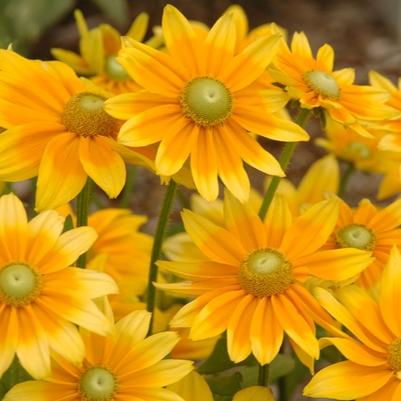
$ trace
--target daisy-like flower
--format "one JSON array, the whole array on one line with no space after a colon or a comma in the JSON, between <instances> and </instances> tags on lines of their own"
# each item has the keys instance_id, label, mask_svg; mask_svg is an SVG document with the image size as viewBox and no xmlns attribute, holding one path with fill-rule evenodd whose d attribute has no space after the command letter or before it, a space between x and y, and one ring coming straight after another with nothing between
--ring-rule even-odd
<instances>
[{"instance_id":1,"label":"daisy-like flower","mask_svg":"<svg viewBox=\"0 0 401 401\"><path fill-rule=\"evenodd\" d=\"M379 145L382 138L389 133L389 129L384 128L377 124L372 125L366 129L373 135L370 138L361 136L351 129L327 116L325 127L326 138L317 138L316 143L343 160L347 161L353 164L355 168L361 171L372 172L381 172L385 169L384 165L386 161L390 156L390 152L382 150ZM389 127L387 122L383 122L383 125Z\"/></svg>"},{"instance_id":2,"label":"daisy-like flower","mask_svg":"<svg viewBox=\"0 0 401 401\"><path fill-rule=\"evenodd\" d=\"M313 206L301 216L293 220L286 201L275 202L269 210L266 220L262 221L248 205L242 205L227 192L224 205L225 217L225 226L219 226L202 217L187 210L182 214L186 230L203 255L203 260L185 261L159 261L159 267L189 281L167 284L157 284L158 287L178 294L195 295L196 299L183 307L172 320L171 327L191 327L190 339L198 340L218 335L227 330L227 342L230 358L236 362L243 360L252 352L261 364L268 363L278 354L285 331L299 356L308 355L313 358L318 358L319 349L315 334L314 321L325 326L330 320L318 303L302 284L310 275L333 280L338 280L355 275L369 264L371 260L368 252L357 249L343 249L319 251L331 233L337 220L338 206L336 198L321 202Z\"/></svg>"},{"instance_id":3,"label":"daisy-like flower","mask_svg":"<svg viewBox=\"0 0 401 401\"><path fill-rule=\"evenodd\" d=\"M181 396L184 400L199 401L214 401L213 395L204 377L195 371L193 371L176 383L169 386L168 385L168 389Z\"/></svg>"},{"instance_id":4,"label":"daisy-like flower","mask_svg":"<svg viewBox=\"0 0 401 401\"><path fill-rule=\"evenodd\" d=\"M81 366L74 365L64 359L57 358L56 363L51 376L44 381L28 381L15 386L4 396L4 401L112 401L154 401L158 400L179 401L184 401L181 397L163 387L176 382L189 373L192 369L192 361L164 359L179 340L178 334L171 332L163 332L145 338L149 327L150 315L147 311L134 311L115 324L115 333L107 337L102 337L86 332L82 333L86 352L85 358Z\"/></svg>"},{"instance_id":5,"label":"daisy-like flower","mask_svg":"<svg viewBox=\"0 0 401 401\"><path fill-rule=\"evenodd\" d=\"M389 96L383 91L368 86L354 85L355 71L349 68L333 71L334 52L331 46L326 44L319 49L315 58L312 53L308 40L304 33L294 33L290 49L283 40L274 62L274 68L271 72L278 82L283 85L290 96L300 102L302 108L311 109L319 107L323 108L333 119L350 128L363 136L372 136L359 122L363 121L379 121L394 116L394 111L384 105Z\"/></svg>"},{"instance_id":6,"label":"daisy-like flower","mask_svg":"<svg viewBox=\"0 0 401 401\"><path fill-rule=\"evenodd\" d=\"M94 28L89 30L85 20L80 10L76 10L74 14L80 36L80 41L79 45L80 55L70 51L58 48L51 49L52 55L57 59L66 63L78 73L86 76L90 76L92 81L96 84L109 91L116 94L121 93L130 92L138 89L138 85L131 79L121 64L117 61L116 57L121 47L121 42L120 33L108 24L101 24ZM126 35L134 40L141 42L144 38L148 27L149 16L145 13L141 13L136 17Z\"/></svg>"},{"instance_id":7,"label":"daisy-like flower","mask_svg":"<svg viewBox=\"0 0 401 401\"><path fill-rule=\"evenodd\" d=\"M336 292L337 299L326 290L318 289L316 294L324 308L354 336L346 335L342 337L322 339L323 345L334 345L344 356L347 360L330 366L318 372L304 390L304 394L309 397L334 399L340 400L375 401L381 400L396 401L401 400L401 319L400 315L401 257L399 251L394 248L383 275L377 302L366 291L356 286L350 286Z\"/></svg>"},{"instance_id":8,"label":"daisy-like flower","mask_svg":"<svg viewBox=\"0 0 401 401\"><path fill-rule=\"evenodd\" d=\"M279 36L268 36L259 38L236 55L236 31L233 14L226 14L218 20L205 37L196 34L192 26L182 14L169 4L164 10L162 23L167 52L162 52L140 43L127 39L117 58L128 73L144 90L136 93L119 95L106 101L106 111L116 118L127 120L121 128L118 139L120 143L129 146L140 147L158 143L155 165L157 174L170 176L178 172L189 158L194 183L200 194L207 200L214 200L218 194L218 176L226 186L241 202L248 199L250 188L249 178L243 166L243 161L267 174L283 176L283 172L278 162L257 141L250 132L278 141L300 141L309 140L306 132L293 122L279 118L276 114L283 109L288 99L284 93L270 83L265 71L274 56Z\"/></svg>"},{"instance_id":9,"label":"daisy-like flower","mask_svg":"<svg viewBox=\"0 0 401 401\"><path fill-rule=\"evenodd\" d=\"M68 202L80 192L89 176L112 198L117 197L125 183L126 171L123 156L127 161L149 165L148 159L141 155L118 144L115 140L120 124L117 120L108 115L103 108L105 97L86 85L68 66L59 62L43 62L29 60L9 50L0 50L0 126L8 129L0 135L0 179L8 181L19 181L38 175L36 199L36 208L40 210L55 208Z\"/></svg>"},{"instance_id":10,"label":"daisy-like flower","mask_svg":"<svg viewBox=\"0 0 401 401\"><path fill-rule=\"evenodd\" d=\"M62 234L64 218L54 211L42 212L28 223L26 214L21 201L13 193L0 197L0 325L2 334L0 338L0 377L6 371L16 354L24 368L35 378L47 377L51 371L50 353L54 352L72 363L80 363L85 355L82 341L75 324L103 335L107 334L112 328L108 320L95 305L92 299L116 292L117 288L113 280L106 274L70 267L80 255L87 251L96 239L96 233L92 228L82 227L68 231Z\"/></svg>"},{"instance_id":11,"label":"daisy-like flower","mask_svg":"<svg viewBox=\"0 0 401 401\"><path fill-rule=\"evenodd\" d=\"M344 202L341 200L339 218L333 234L325 245L325 248L333 249L338 248L347 248L352 247L356 249L371 251L374 258L372 262L366 269L361 272L359 279L359 283L365 287L371 287L377 284L385 265L389 258L392 246L396 245L401 247L401 229L399 228L401 224L401 198L395 201L383 209L379 209L372 204L368 199L363 199L354 211Z\"/></svg>"}]
</instances>

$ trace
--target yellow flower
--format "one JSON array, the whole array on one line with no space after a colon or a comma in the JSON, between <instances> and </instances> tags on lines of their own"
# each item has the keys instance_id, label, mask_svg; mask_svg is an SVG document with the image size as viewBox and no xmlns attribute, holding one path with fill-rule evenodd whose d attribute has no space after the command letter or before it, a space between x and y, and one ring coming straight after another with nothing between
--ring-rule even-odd
<instances>
[{"instance_id":1,"label":"yellow flower","mask_svg":"<svg viewBox=\"0 0 401 401\"><path fill-rule=\"evenodd\" d=\"M324 247L331 249L349 247L371 251L374 258L372 262L366 269L361 272L358 283L365 287L372 287L378 282L384 267L388 260L392 246L396 245L401 247L401 229L399 228L401 224L401 198L395 201L379 211L368 199L364 199L354 211L345 202L341 202L339 217L334 233Z\"/></svg>"},{"instance_id":2,"label":"yellow flower","mask_svg":"<svg viewBox=\"0 0 401 401\"><path fill-rule=\"evenodd\" d=\"M113 117L128 121L122 125L118 138L123 145L139 147L158 143L158 148L155 162L157 174L170 176L181 170L185 162L190 158L191 170L196 188L205 199L214 200L218 194L218 176L226 186L241 202L248 199L250 188L249 178L243 166L243 161L267 174L283 176L283 172L277 160L261 146L249 131L268 138L283 141L299 141L308 139L306 132L294 123L280 118L276 115L287 103L287 96L271 84L264 71L276 52L278 37L272 36L260 38L235 55L236 42L234 21L232 14L226 14L217 21L205 38L196 35L191 25L181 13L169 4L164 10L162 26L167 49L165 53L131 40L125 40L125 45L117 58L133 79L145 89L141 92L119 95L106 101L106 109Z\"/></svg>"},{"instance_id":3,"label":"yellow flower","mask_svg":"<svg viewBox=\"0 0 401 401\"><path fill-rule=\"evenodd\" d=\"M62 233L64 218L54 211L42 212L29 222L21 201L13 193L0 197L0 333L0 377L6 371L16 354L23 367L34 377L41 378L48 376L51 368L50 357L51 352L61 355L72 363L80 363L84 355L83 344L75 324L104 335L111 330L109 322L95 305L92 299L116 292L117 288L114 282L109 276L97 272L70 267L82 253L86 252L96 239L96 233L92 228L82 227Z\"/></svg>"},{"instance_id":4,"label":"yellow flower","mask_svg":"<svg viewBox=\"0 0 401 401\"><path fill-rule=\"evenodd\" d=\"M57 59L66 63L78 73L91 77L92 81L104 89L115 94L134 91L140 87L132 80L122 66L117 60L116 57L121 47L121 42L120 33L108 24L101 24L94 28L89 30L85 20L80 10L75 10L75 17L80 36L80 55L70 51L57 48L52 49L52 55ZM144 39L148 26L149 16L145 13L141 13L136 18L132 24L126 35L131 38L140 42Z\"/></svg>"},{"instance_id":5,"label":"yellow flower","mask_svg":"<svg viewBox=\"0 0 401 401\"><path fill-rule=\"evenodd\" d=\"M335 121L328 116L326 120L325 131L327 138L317 138L316 143L331 152L339 158L354 164L355 168L362 171L371 172L384 172L386 169L384 165L391 155L390 152L382 150L379 145L382 138L389 133L388 124L383 122L384 128L377 124L367 127L368 131L372 134L372 138L363 137L352 130Z\"/></svg>"},{"instance_id":6,"label":"yellow flower","mask_svg":"<svg viewBox=\"0 0 401 401\"><path fill-rule=\"evenodd\" d=\"M381 182L377 196L377 198L381 200L389 197L401 192L401 152L397 158L384 160L383 163L383 170L384 176Z\"/></svg>"},{"instance_id":7,"label":"yellow flower","mask_svg":"<svg viewBox=\"0 0 401 401\"><path fill-rule=\"evenodd\" d=\"M261 37L279 35L285 40L286 38L286 30L275 23L269 23L263 24L254 29L249 32L249 26L248 19L245 12L241 6L236 4L233 4L227 8L226 13L233 13L236 28L237 38L237 45L236 50L240 51L246 47L249 44Z\"/></svg>"},{"instance_id":8,"label":"yellow flower","mask_svg":"<svg viewBox=\"0 0 401 401\"><path fill-rule=\"evenodd\" d=\"M334 364L318 372L304 390L304 394L309 397L364 401L393 400L401 400L401 320L400 316L401 258L399 251L394 247L382 278L381 288L377 301L371 298L367 292L355 286L341 289L337 293L339 300L335 299L328 291L321 289L316 291L321 304L356 338L346 335L341 338L328 338L322 340L323 345L333 345L343 354L347 361Z\"/></svg>"},{"instance_id":9,"label":"yellow flower","mask_svg":"<svg viewBox=\"0 0 401 401\"><path fill-rule=\"evenodd\" d=\"M363 136L371 137L370 133L361 125L361 121L378 121L394 116L394 111L383 104L389 96L382 90L378 90L368 86L354 85L354 79L355 73L353 69L349 68L333 71L334 53L332 47L326 44L319 49L315 59L312 53L308 40L304 33L295 33L292 40L291 50L283 40L274 62L275 68L270 71L276 80L284 86L291 97L298 100L303 108L310 109L321 107L335 120L348 127Z\"/></svg>"},{"instance_id":10,"label":"yellow flower","mask_svg":"<svg viewBox=\"0 0 401 401\"><path fill-rule=\"evenodd\" d=\"M181 397L163 387L179 380L192 370L192 362L188 361L169 359L163 359L171 350L178 340L178 335L173 332L164 332L145 338L149 327L150 315L147 311L135 311L115 324L115 334L105 337L101 337L84 332L83 336L86 352L86 356L81 366L74 365L63 359L57 358L57 363L50 377L45 381L30 381L15 385L6 395L3 401L51 401L65 399L72 401L110 401L114 400L125 401L137 400L150 401L158 400L183 401Z\"/></svg>"},{"instance_id":11,"label":"yellow flower","mask_svg":"<svg viewBox=\"0 0 401 401\"><path fill-rule=\"evenodd\" d=\"M263 222L248 205L242 205L227 192L224 205L225 226L219 226L202 217L187 210L183 213L184 227L203 255L203 260L185 261L159 261L159 267L189 281L167 284L157 284L158 287L183 295L196 295L196 299L183 307L172 320L171 327L191 327L190 339L198 340L218 335L227 330L228 353L234 362L242 361L252 352L261 364L268 363L278 354L285 331L298 354L317 358L319 353L318 343L315 337L315 321L324 326L330 321L317 302L301 284L311 275L327 279L338 280L354 276L370 262L369 252L351 249L317 251L327 240L337 222L338 208L337 200L333 199L316 204L294 221L286 202L276 202Z\"/></svg>"},{"instance_id":12,"label":"yellow flower","mask_svg":"<svg viewBox=\"0 0 401 401\"><path fill-rule=\"evenodd\" d=\"M69 67L59 62L44 62L28 60L9 50L0 50L0 125L8 129L0 135L0 178L9 181L19 181L38 175L36 199L36 208L40 210L54 208L68 202L81 191L89 175L112 199L119 194L125 183L126 172L123 157L128 161L142 163L149 165L149 161L143 156L118 144L115 140L120 123L103 111L104 96L86 86L83 80L79 79Z\"/></svg>"}]
</instances>

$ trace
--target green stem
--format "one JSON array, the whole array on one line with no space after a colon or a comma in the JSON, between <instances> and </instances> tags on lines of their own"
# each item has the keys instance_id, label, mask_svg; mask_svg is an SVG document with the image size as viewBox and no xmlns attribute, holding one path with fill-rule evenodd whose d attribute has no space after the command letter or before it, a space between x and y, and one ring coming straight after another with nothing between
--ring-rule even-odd
<instances>
[{"instance_id":1,"label":"green stem","mask_svg":"<svg viewBox=\"0 0 401 401\"><path fill-rule=\"evenodd\" d=\"M91 190L92 184L90 179L88 178L83 188L79 194L77 198L77 227L83 226L87 226L88 222L88 217L89 207L91 195ZM77 263L77 267L84 268L86 267L86 254L83 254L78 258Z\"/></svg>"},{"instance_id":2,"label":"green stem","mask_svg":"<svg viewBox=\"0 0 401 401\"><path fill-rule=\"evenodd\" d=\"M153 328L153 317L155 305L156 287L152 284L157 280L158 268L156 263L160 257L163 240L165 233L169 216L177 186L175 182L171 179L167 188L164 198L158 221L153 244L151 255L148 283L147 298L147 310L152 313L149 329L149 334L152 334Z\"/></svg>"},{"instance_id":3,"label":"green stem","mask_svg":"<svg viewBox=\"0 0 401 401\"><path fill-rule=\"evenodd\" d=\"M263 365L260 365L259 368L258 382L259 386L268 387L269 381L269 365L267 364Z\"/></svg>"},{"instance_id":4,"label":"green stem","mask_svg":"<svg viewBox=\"0 0 401 401\"><path fill-rule=\"evenodd\" d=\"M13 192L13 187L11 182L4 182L3 194L7 194Z\"/></svg>"},{"instance_id":5,"label":"green stem","mask_svg":"<svg viewBox=\"0 0 401 401\"><path fill-rule=\"evenodd\" d=\"M278 379L279 397L279 401L286 401L288 400L287 383L287 376L283 376Z\"/></svg>"},{"instance_id":6,"label":"green stem","mask_svg":"<svg viewBox=\"0 0 401 401\"><path fill-rule=\"evenodd\" d=\"M264 219L266 215L275 193L278 187L281 177L273 176L271 180L267 190L264 197L262 204L259 211L259 215L261 219ZM284 171L286 170L296 148L298 142L289 142L285 144L285 145L281 154L279 158L279 162L281 166ZM300 127L304 127L310 115L311 110L305 109L301 109L295 121Z\"/></svg>"},{"instance_id":7,"label":"green stem","mask_svg":"<svg viewBox=\"0 0 401 401\"><path fill-rule=\"evenodd\" d=\"M346 191L346 188L350 178L352 174L355 170L353 163L347 161L347 165L345 170L342 176L341 177L338 190L338 196L343 197Z\"/></svg>"},{"instance_id":8,"label":"green stem","mask_svg":"<svg viewBox=\"0 0 401 401\"><path fill-rule=\"evenodd\" d=\"M135 166L128 166L127 169L127 177L125 185L124 190L121 197L120 206L121 208L125 208L129 207L130 203L131 195L133 191L135 183L136 175L137 170Z\"/></svg>"}]
</instances>

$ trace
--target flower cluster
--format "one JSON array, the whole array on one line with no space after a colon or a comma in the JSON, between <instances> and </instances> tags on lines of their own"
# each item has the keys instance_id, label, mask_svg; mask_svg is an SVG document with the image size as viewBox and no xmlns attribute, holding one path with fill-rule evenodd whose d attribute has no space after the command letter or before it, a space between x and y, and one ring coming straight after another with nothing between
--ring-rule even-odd
<instances>
[{"instance_id":1,"label":"flower cluster","mask_svg":"<svg viewBox=\"0 0 401 401\"><path fill-rule=\"evenodd\" d=\"M377 197L382 200L401 192L401 90L377 72L371 71L369 84L357 85L353 68L334 70L334 50L326 43L314 55L304 32L295 33L288 44L286 30L271 22L248 32L248 20L242 8L233 4L211 27L188 19L172 5L165 6L161 26L147 36L149 15L139 14L124 37L107 23L89 29L81 11L74 12L80 36L79 53L57 48L51 51L57 61L30 60L10 49L0 51L0 181L0 248L0 388L4 401L259 401L290 400L292 385L285 379L294 373L294 381L303 382L305 396L360 401L401 400L401 198L380 206L370 199L361 199L355 208L343 199L349 177L354 170L383 175ZM168 185L154 236L139 231L149 218L131 211L134 167L146 168ZM320 118L322 131L315 142L329 153L310 166L298 186L283 177L298 142L311 140L306 127L309 118ZM178 184L197 192L185 199L187 191L179 192L187 206L173 235L166 228ZM31 179L33 191L26 198L29 208L13 192L13 183ZM251 183L253 175L244 163L265 176L263 194ZM279 160L264 146L271 141L284 142ZM105 206L103 191L109 199L121 198ZM313 376L307 385L304 364Z\"/></svg>"}]
</instances>

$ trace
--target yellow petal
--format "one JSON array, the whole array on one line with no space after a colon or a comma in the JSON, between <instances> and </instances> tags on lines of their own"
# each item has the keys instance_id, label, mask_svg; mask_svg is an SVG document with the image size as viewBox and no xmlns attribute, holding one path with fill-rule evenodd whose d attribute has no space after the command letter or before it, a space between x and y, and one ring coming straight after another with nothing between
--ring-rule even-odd
<instances>
[{"instance_id":1,"label":"yellow petal","mask_svg":"<svg viewBox=\"0 0 401 401\"><path fill-rule=\"evenodd\" d=\"M269 388L258 386L252 386L241 390L236 393L232 401L275 401L275 400L271 391Z\"/></svg>"},{"instance_id":2,"label":"yellow petal","mask_svg":"<svg viewBox=\"0 0 401 401\"><path fill-rule=\"evenodd\" d=\"M149 19L149 15L145 12L141 12L135 19L131 25L126 35L140 42L145 38L146 32L148 28Z\"/></svg>"},{"instance_id":3,"label":"yellow petal","mask_svg":"<svg viewBox=\"0 0 401 401\"><path fill-rule=\"evenodd\" d=\"M195 371L193 371L176 383L168 386L167 389L172 391L180 396L185 400L198 401L213 401L214 399L211 391L204 377Z\"/></svg>"},{"instance_id":4,"label":"yellow petal","mask_svg":"<svg viewBox=\"0 0 401 401\"><path fill-rule=\"evenodd\" d=\"M389 381L393 374L391 370L385 369L381 370L374 367L365 367L346 361L329 366L318 372L304 389L304 395L317 398L321 397L346 400L353 399L358 399L367 396L381 388Z\"/></svg>"}]
</instances>

